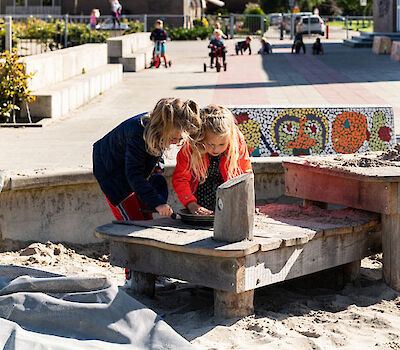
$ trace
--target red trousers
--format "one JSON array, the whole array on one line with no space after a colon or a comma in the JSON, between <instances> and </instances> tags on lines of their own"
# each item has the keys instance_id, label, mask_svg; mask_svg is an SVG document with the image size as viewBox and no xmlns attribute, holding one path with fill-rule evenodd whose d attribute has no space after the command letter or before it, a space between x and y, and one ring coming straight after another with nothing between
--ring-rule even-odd
<instances>
[{"instance_id":1,"label":"red trousers","mask_svg":"<svg viewBox=\"0 0 400 350\"><path fill-rule=\"evenodd\" d=\"M140 209L149 209L133 192L131 195L117 206L113 206L110 202L106 197L107 202L110 207L113 214L116 219L124 221L129 220L150 220L153 218L152 213L143 213Z\"/></svg>"}]
</instances>

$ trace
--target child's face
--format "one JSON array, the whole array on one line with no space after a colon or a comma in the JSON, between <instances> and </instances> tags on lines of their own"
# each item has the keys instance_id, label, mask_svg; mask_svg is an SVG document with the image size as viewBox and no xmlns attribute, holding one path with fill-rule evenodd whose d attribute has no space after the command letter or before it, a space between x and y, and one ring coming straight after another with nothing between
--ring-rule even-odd
<instances>
[{"instance_id":1,"label":"child's face","mask_svg":"<svg viewBox=\"0 0 400 350\"><path fill-rule=\"evenodd\" d=\"M172 132L168 139L168 141L169 145L176 144L182 144L182 143L187 136L185 133L180 130L174 130L176 131Z\"/></svg>"},{"instance_id":2,"label":"child's face","mask_svg":"<svg viewBox=\"0 0 400 350\"><path fill-rule=\"evenodd\" d=\"M156 27L157 29L161 29L162 28L162 24L160 23L156 23Z\"/></svg>"},{"instance_id":3,"label":"child's face","mask_svg":"<svg viewBox=\"0 0 400 350\"><path fill-rule=\"evenodd\" d=\"M224 152L227 148L229 143L229 139L228 135L218 135L210 133L209 135L208 133L204 141L204 143L205 149L207 153L213 156L217 156Z\"/></svg>"}]
</instances>

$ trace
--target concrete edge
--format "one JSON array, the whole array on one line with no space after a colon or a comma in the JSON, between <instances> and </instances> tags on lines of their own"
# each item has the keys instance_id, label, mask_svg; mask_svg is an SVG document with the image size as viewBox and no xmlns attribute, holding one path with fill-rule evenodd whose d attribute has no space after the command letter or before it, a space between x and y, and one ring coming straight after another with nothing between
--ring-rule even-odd
<instances>
[{"instance_id":1,"label":"concrete edge","mask_svg":"<svg viewBox=\"0 0 400 350\"><path fill-rule=\"evenodd\" d=\"M79 168L77 169L53 170L48 170L27 172L9 173L5 170L0 170L0 191L4 191L29 189L53 186L74 185L88 183L95 183L96 181L92 172L92 169L86 168ZM293 160L298 157L273 157L269 158L253 157L251 158L253 170L255 174L274 173L283 173L282 161ZM165 166L165 176L169 177L172 176L175 166L175 162L171 162Z\"/></svg>"}]
</instances>

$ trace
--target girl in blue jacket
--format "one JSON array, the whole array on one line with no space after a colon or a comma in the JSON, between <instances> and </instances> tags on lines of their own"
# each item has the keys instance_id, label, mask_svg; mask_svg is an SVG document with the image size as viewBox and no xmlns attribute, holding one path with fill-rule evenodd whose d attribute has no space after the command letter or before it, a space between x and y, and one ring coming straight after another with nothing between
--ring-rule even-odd
<instances>
[{"instance_id":1,"label":"girl in blue jacket","mask_svg":"<svg viewBox=\"0 0 400 350\"><path fill-rule=\"evenodd\" d=\"M172 209L167 203L168 192L166 182L163 176L155 171L157 165L161 159L164 152L170 145L179 143L188 135L196 133L200 128L199 106L192 100L183 101L180 99L166 98L160 100L150 114L145 113L130 118L123 122L95 143L93 147L93 172L101 188L114 215L117 220L135 220L152 219L151 214L144 214L140 209L155 209L161 216L168 216L172 215Z\"/></svg>"}]
</instances>

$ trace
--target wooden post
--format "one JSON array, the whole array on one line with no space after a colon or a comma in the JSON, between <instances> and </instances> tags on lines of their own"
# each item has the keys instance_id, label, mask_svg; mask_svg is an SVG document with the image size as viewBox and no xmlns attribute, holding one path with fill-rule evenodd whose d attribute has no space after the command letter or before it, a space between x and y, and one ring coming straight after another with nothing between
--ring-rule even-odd
<instances>
[{"instance_id":1,"label":"wooden post","mask_svg":"<svg viewBox=\"0 0 400 350\"><path fill-rule=\"evenodd\" d=\"M224 318L229 318L244 317L250 315L254 313L254 308L253 304L254 296L254 290L247 291L242 293L229 292L218 290L214 290L214 316Z\"/></svg>"},{"instance_id":2,"label":"wooden post","mask_svg":"<svg viewBox=\"0 0 400 350\"><path fill-rule=\"evenodd\" d=\"M154 297L155 293L155 275L150 273L145 273L136 271L132 271L131 281L131 285L130 289L134 294L138 294L145 295L150 297Z\"/></svg>"},{"instance_id":3,"label":"wooden post","mask_svg":"<svg viewBox=\"0 0 400 350\"><path fill-rule=\"evenodd\" d=\"M344 278L344 282L352 282L356 280L359 276L360 272L361 260L357 260L350 263L344 265L343 268Z\"/></svg>"},{"instance_id":4,"label":"wooden post","mask_svg":"<svg viewBox=\"0 0 400 350\"><path fill-rule=\"evenodd\" d=\"M253 240L253 231L255 206L254 183L254 177L253 173L246 173L227 181L217 189L217 198L214 225L214 239L229 242L238 242L246 239Z\"/></svg>"},{"instance_id":5,"label":"wooden post","mask_svg":"<svg viewBox=\"0 0 400 350\"><path fill-rule=\"evenodd\" d=\"M382 239L383 261L383 271L384 281L392 288L397 291L400 291L400 214L389 214L391 215L382 214Z\"/></svg>"}]
</instances>

